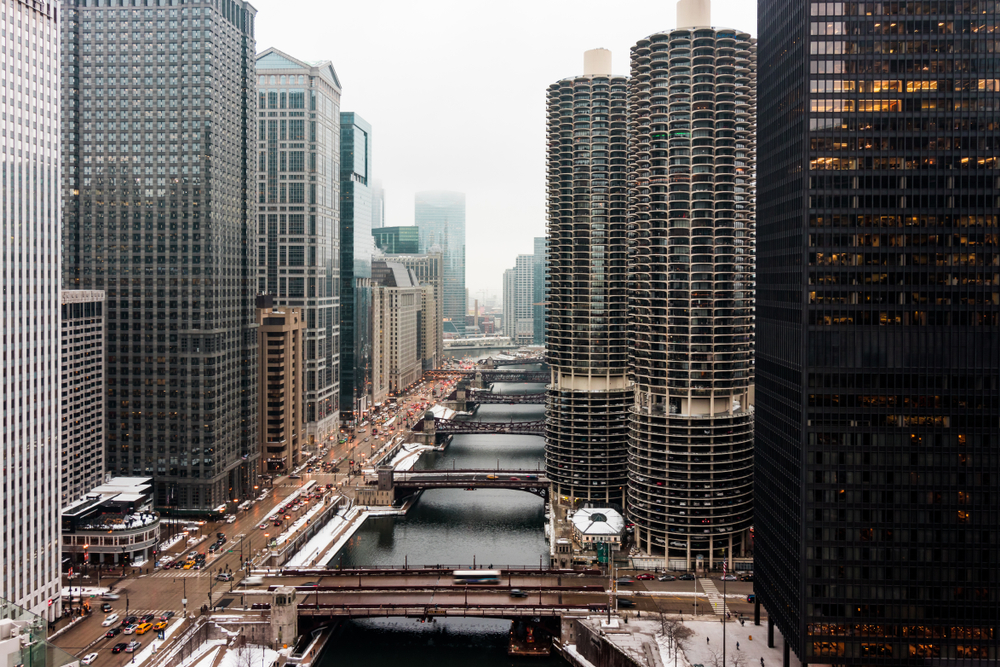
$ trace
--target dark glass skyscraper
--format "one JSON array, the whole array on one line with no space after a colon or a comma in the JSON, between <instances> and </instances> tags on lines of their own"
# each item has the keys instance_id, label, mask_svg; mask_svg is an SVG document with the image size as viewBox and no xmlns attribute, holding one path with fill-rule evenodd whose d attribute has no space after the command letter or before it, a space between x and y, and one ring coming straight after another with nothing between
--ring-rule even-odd
<instances>
[{"instance_id":1,"label":"dark glass skyscraper","mask_svg":"<svg viewBox=\"0 0 1000 667\"><path fill-rule=\"evenodd\" d=\"M998 249L1000 125L1000 32L996 1L968 0L884 2L759 1L759 139L756 448L756 595L803 664L872 665L984 664L999 659L1000 573L998 491L1000 471L1000 256Z\"/></svg>"},{"instance_id":2,"label":"dark glass skyscraper","mask_svg":"<svg viewBox=\"0 0 1000 667\"><path fill-rule=\"evenodd\" d=\"M63 4L63 55L75 68L63 77L63 169L64 285L71 289L104 289L107 295L107 470L121 476L153 476L156 506L198 511L219 510L251 492L259 455L256 432L256 337L254 331L256 100L254 7L240 0L192 0L182 5L76 0Z\"/></svg>"},{"instance_id":3,"label":"dark glass skyscraper","mask_svg":"<svg viewBox=\"0 0 1000 667\"><path fill-rule=\"evenodd\" d=\"M371 263L375 246L371 228L372 220L372 132L370 124L356 113L345 112L341 114L341 212L341 267L340 271L341 307L341 409L347 419L359 419L362 412L369 409L372 394Z\"/></svg>"},{"instance_id":4,"label":"dark glass skyscraper","mask_svg":"<svg viewBox=\"0 0 1000 667\"><path fill-rule=\"evenodd\" d=\"M596 49L585 53L584 74L555 82L547 88L547 223L549 286L546 327L547 358L553 372L546 399L545 466L557 496L624 505L629 407L633 393L628 378L627 326L626 147L627 77L611 75L611 51ZM504 321L510 316L505 302Z\"/></svg>"}]
</instances>

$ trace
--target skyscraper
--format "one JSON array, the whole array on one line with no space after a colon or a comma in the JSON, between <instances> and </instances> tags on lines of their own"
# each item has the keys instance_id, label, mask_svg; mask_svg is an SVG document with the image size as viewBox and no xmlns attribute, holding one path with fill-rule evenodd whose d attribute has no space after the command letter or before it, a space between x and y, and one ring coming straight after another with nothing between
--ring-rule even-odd
<instances>
[{"instance_id":1,"label":"skyscraper","mask_svg":"<svg viewBox=\"0 0 1000 667\"><path fill-rule=\"evenodd\" d=\"M547 225L549 273L549 292L546 328L547 351L552 377L547 393L545 446L547 474L553 482L555 495L623 504L626 475L628 408L633 395L628 377L626 271L626 149L627 77L611 75L611 53L605 49L585 52L583 75L558 81L547 88Z\"/></svg>"},{"instance_id":2,"label":"skyscraper","mask_svg":"<svg viewBox=\"0 0 1000 667\"><path fill-rule=\"evenodd\" d=\"M533 305L534 289L535 259L533 255L522 254L517 256L515 267L516 293L515 305L516 321L514 342L519 345L528 345L533 343L534 337Z\"/></svg>"},{"instance_id":3,"label":"skyscraper","mask_svg":"<svg viewBox=\"0 0 1000 667\"><path fill-rule=\"evenodd\" d=\"M61 504L63 508L80 499L89 491L103 483L105 467L105 374L105 294L98 290L63 290L61 294L62 312L61 335L62 401L61 420L61 463L63 472L61 482Z\"/></svg>"},{"instance_id":4,"label":"skyscraper","mask_svg":"<svg viewBox=\"0 0 1000 667\"><path fill-rule=\"evenodd\" d=\"M327 442L339 429L340 345L339 297L338 293L340 238L340 107L341 85L331 61L311 63L293 57L272 47L257 56L259 149L258 168L260 209L257 218L257 292L272 295L278 307L300 309L306 326L304 337L304 389L301 403L305 432L301 440L302 448L313 449L317 442Z\"/></svg>"},{"instance_id":5,"label":"skyscraper","mask_svg":"<svg viewBox=\"0 0 1000 667\"><path fill-rule=\"evenodd\" d=\"M532 299L533 317L533 344L538 345L545 345L545 319L546 315L545 300L547 296L547 250L546 237L535 237L534 242L533 265L533 294Z\"/></svg>"},{"instance_id":6,"label":"skyscraper","mask_svg":"<svg viewBox=\"0 0 1000 667\"><path fill-rule=\"evenodd\" d=\"M409 269L422 287L429 285L432 291L430 296L423 296L424 302L421 309L421 353L424 370L434 370L443 358L443 337L442 304L443 282L443 257L439 250L433 249L430 253L423 255L394 254L385 256L386 261L399 263Z\"/></svg>"},{"instance_id":7,"label":"skyscraper","mask_svg":"<svg viewBox=\"0 0 1000 667\"><path fill-rule=\"evenodd\" d=\"M374 183L372 189L372 217L371 228L373 230L385 227L385 205L384 198L385 194L381 179L374 179Z\"/></svg>"},{"instance_id":8,"label":"skyscraper","mask_svg":"<svg viewBox=\"0 0 1000 667\"><path fill-rule=\"evenodd\" d=\"M341 113L341 276L341 409L348 418L357 422L365 411L371 409L372 383L372 256L375 248L371 230L372 213L371 162L372 158L371 127L358 113Z\"/></svg>"},{"instance_id":9,"label":"skyscraper","mask_svg":"<svg viewBox=\"0 0 1000 667\"><path fill-rule=\"evenodd\" d=\"M708 0L681 0L678 4L678 29L643 38L632 48L632 74L629 85L630 123L629 165L630 199L630 311L635 402L631 412L628 511L636 526L636 544L646 552L668 553L678 564L690 568L699 555L710 568L717 558L745 554L752 519L753 411L751 402L753 375L754 147L756 47L749 34L738 30L710 27Z\"/></svg>"},{"instance_id":10,"label":"skyscraper","mask_svg":"<svg viewBox=\"0 0 1000 667\"><path fill-rule=\"evenodd\" d=\"M57 2L1 1L0 13L6 32L0 62L4 76L0 81L0 159L0 223L2 230L0 269L3 336L2 393L5 426L0 432L4 469L0 482L5 500L0 518L0 597L54 621L61 614L60 579L61 540L60 535L60 256L59 129L59 27ZM77 64L75 53L66 53L67 62Z\"/></svg>"},{"instance_id":11,"label":"skyscraper","mask_svg":"<svg viewBox=\"0 0 1000 667\"><path fill-rule=\"evenodd\" d=\"M503 279L502 308L503 318L503 325L502 332L504 336L510 338L512 342L516 336L516 321L517 273L515 268L504 270Z\"/></svg>"},{"instance_id":12,"label":"skyscraper","mask_svg":"<svg viewBox=\"0 0 1000 667\"><path fill-rule=\"evenodd\" d=\"M155 505L201 513L220 509L252 492L258 454L256 430L256 340L254 329L256 110L254 7L240 0L200 1L155 6L88 1L64 5L62 28L64 68L63 87L64 285L70 289L103 289L107 296L107 468L120 476L153 476Z\"/></svg>"},{"instance_id":13,"label":"skyscraper","mask_svg":"<svg viewBox=\"0 0 1000 667\"><path fill-rule=\"evenodd\" d=\"M415 226L398 226L394 227L382 227L371 230L376 246L386 254L417 254L419 250L419 229Z\"/></svg>"},{"instance_id":14,"label":"skyscraper","mask_svg":"<svg viewBox=\"0 0 1000 667\"><path fill-rule=\"evenodd\" d=\"M415 197L415 224L420 230L420 253L429 253L434 245L439 246L444 258L444 300L442 308L444 317L451 320L459 330L464 330L466 311L465 262L465 240L466 214L464 193L439 191L418 192Z\"/></svg>"},{"instance_id":15,"label":"skyscraper","mask_svg":"<svg viewBox=\"0 0 1000 667\"><path fill-rule=\"evenodd\" d=\"M996 2L803 2L799 0L764 0L759 3L760 53L759 194L756 499L756 595L803 664L873 665L986 664L1000 657L997 626L1000 522L996 504L1000 439L1000 262L998 251L1000 104L996 52L999 28Z\"/></svg>"}]
</instances>

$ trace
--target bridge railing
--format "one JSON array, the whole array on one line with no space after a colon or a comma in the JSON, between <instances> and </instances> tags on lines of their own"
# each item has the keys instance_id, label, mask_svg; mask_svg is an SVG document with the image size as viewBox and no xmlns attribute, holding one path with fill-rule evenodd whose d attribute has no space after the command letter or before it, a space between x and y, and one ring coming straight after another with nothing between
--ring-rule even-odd
<instances>
[{"instance_id":1,"label":"bridge railing","mask_svg":"<svg viewBox=\"0 0 1000 667\"><path fill-rule=\"evenodd\" d=\"M479 562L477 563L441 564L411 564L370 566L362 568L276 568L267 576L302 576L306 577L327 576L387 575L392 574L449 574L455 570L500 569L505 573L516 574L567 575L577 575L598 576L602 574L600 570L591 568L576 569L558 568L548 568L541 564L519 565L509 565Z\"/></svg>"}]
</instances>

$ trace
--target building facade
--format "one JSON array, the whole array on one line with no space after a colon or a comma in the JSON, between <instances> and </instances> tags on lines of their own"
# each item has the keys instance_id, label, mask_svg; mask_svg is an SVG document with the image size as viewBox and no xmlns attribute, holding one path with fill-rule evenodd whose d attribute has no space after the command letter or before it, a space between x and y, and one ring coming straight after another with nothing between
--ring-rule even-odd
<instances>
[{"instance_id":1,"label":"building facade","mask_svg":"<svg viewBox=\"0 0 1000 667\"><path fill-rule=\"evenodd\" d=\"M535 237L534 242L533 265L533 294L532 298L533 314L533 344L538 345L545 345L545 327L547 288L547 246L545 237Z\"/></svg>"},{"instance_id":2,"label":"building facade","mask_svg":"<svg viewBox=\"0 0 1000 667\"><path fill-rule=\"evenodd\" d=\"M503 335L513 341L515 337L516 325L516 303L517 289L516 270L512 268L504 271L503 278L502 311L502 329Z\"/></svg>"},{"instance_id":3,"label":"building facade","mask_svg":"<svg viewBox=\"0 0 1000 667\"><path fill-rule=\"evenodd\" d=\"M341 388L341 409L346 420L356 422L371 408L372 384L372 259L374 244L371 229L372 212L371 137L371 126L356 113L341 113L341 330L341 355L343 374Z\"/></svg>"},{"instance_id":4,"label":"building facade","mask_svg":"<svg viewBox=\"0 0 1000 667\"><path fill-rule=\"evenodd\" d=\"M423 255L386 255L385 260L401 264L410 270L421 287L431 287L432 291L429 296L425 294L421 312L421 355L424 370L432 370L438 367L443 359L443 316L442 312L443 290L443 255L432 248L430 253Z\"/></svg>"},{"instance_id":5,"label":"building facade","mask_svg":"<svg viewBox=\"0 0 1000 667\"><path fill-rule=\"evenodd\" d=\"M371 227L373 230L385 227L385 193L381 179L375 178L372 190L372 218Z\"/></svg>"},{"instance_id":6,"label":"building facade","mask_svg":"<svg viewBox=\"0 0 1000 667\"><path fill-rule=\"evenodd\" d=\"M258 453L256 438L256 337L253 331L253 297L255 193L256 98L254 7L240 0L209 0L155 7L82 0L63 6L62 53L69 65L63 75L63 281L67 289L103 289L107 295L107 469L117 474L154 477L154 503L159 507L205 514L252 493Z\"/></svg>"},{"instance_id":7,"label":"building facade","mask_svg":"<svg viewBox=\"0 0 1000 667\"><path fill-rule=\"evenodd\" d=\"M105 324L104 316L105 294L99 290L62 290L61 295L62 308L61 337L62 350L61 354L62 378L61 444L62 474L60 500L63 507L80 499L87 492L102 483L105 465L105 380L104 376L105 354L104 348Z\"/></svg>"},{"instance_id":8,"label":"building facade","mask_svg":"<svg viewBox=\"0 0 1000 667\"><path fill-rule=\"evenodd\" d=\"M307 331L301 309L275 306L271 296L257 297L257 330L259 353L258 371L259 403L259 440L261 444L261 472L270 475L288 473L299 463L305 432L303 414L305 361L304 344Z\"/></svg>"},{"instance_id":9,"label":"building facade","mask_svg":"<svg viewBox=\"0 0 1000 667\"><path fill-rule=\"evenodd\" d=\"M767 0L760 3L760 69L758 298L755 594L802 664L875 665L988 664L1000 659L997 476L1000 436L1000 258L998 251L1000 108L997 59L998 8L994 2L813 2Z\"/></svg>"},{"instance_id":10,"label":"building facade","mask_svg":"<svg viewBox=\"0 0 1000 667\"><path fill-rule=\"evenodd\" d=\"M518 345L531 345L534 341L534 293L535 259L533 255L522 255L517 256L515 266L515 297L514 304L515 313L514 342Z\"/></svg>"},{"instance_id":11,"label":"building facade","mask_svg":"<svg viewBox=\"0 0 1000 667\"><path fill-rule=\"evenodd\" d=\"M549 282L546 328L546 349L552 376L547 392L545 445L547 470L556 495L624 505L627 455L628 409L633 395L628 377L626 187L625 157L626 153L627 77L611 75L611 53L600 48L585 53L583 75L558 81L547 88L547 227Z\"/></svg>"},{"instance_id":12,"label":"building facade","mask_svg":"<svg viewBox=\"0 0 1000 667\"><path fill-rule=\"evenodd\" d=\"M423 292L412 272L401 264L395 262L375 261L373 265L373 337L374 397L375 405L383 403L390 395L395 395L418 380L423 373L419 350L420 329L419 320Z\"/></svg>"},{"instance_id":13,"label":"building facade","mask_svg":"<svg viewBox=\"0 0 1000 667\"><path fill-rule=\"evenodd\" d=\"M415 226L397 226L391 227L372 228L375 245L386 254L419 254L419 228Z\"/></svg>"},{"instance_id":14,"label":"building facade","mask_svg":"<svg viewBox=\"0 0 1000 667\"><path fill-rule=\"evenodd\" d=\"M300 309L306 323L303 410L305 429L301 446L313 449L318 442L328 442L339 430L341 307L339 290L340 234L340 110L341 84L331 61L308 63L271 47L255 58L258 87L258 192L257 239L257 293L272 295L277 306Z\"/></svg>"},{"instance_id":15,"label":"building facade","mask_svg":"<svg viewBox=\"0 0 1000 667\"><path fill-rule=\"evenodd\" d=\"M0 64L5 74L0 81L0 160L0 224L2 228L0 275L3 284L1 322L9 344L4 346L0 397L5 407L4 427L0 433L0 446L6 464L0 483L5 500L0 518L0 597L52 621L61 613L59 516L60 508L60 320L61 194L58 189L60 166L59 48L60 10L57 2L41 1L1 0L0 17L5 27L1 37Z\"/></svg>"},{"instance_id":16,"label":"building facade","mask_svg":"<svg viewBox=\"0 0 1000 667\"><path fill-rule=\"evenodd\" d=\"M63 543L63 555L77 572L83 574L116 566L148 564L154 560L160 537L160 517L152 508L152 478L109 478L107 481L87 491L84 496L64 507L61 519L61 528Z\"/></svg>"},{"instance_id":17,"label":"building facade","mask_svg":"<svg viewBox=\"0 0 1000 667\"><path fill-rule=\"evenodd\" d=\"M630 423L628 512L636 526L636 544L647 553L666 553L689 569L699 555L709 568L720 558L743 555L747 551L753 499L753 438L754 150L756 45L747 32L710 26L708 1L682 0L678 5L678 29L641 39L631 51L629 168L630 234L634 239L630 257L629 294L635 398Z\"/></svg>"},{"instance_id":18,"label":"building facade","mask_svg":"<svg viewBox=\"0 0 1000 667\"><path fill-rule=\"evenodd\" d=\"M444 269L443 280L444 285L442 311L445 318L451 320L459 330L464 330L467 297L465 282L465 244L466 210L464 193L441 191L418 192L415 197L415 224L419 229L420 253L429 253L436 245L443 254Z\"/></svg>"}]
</instances>

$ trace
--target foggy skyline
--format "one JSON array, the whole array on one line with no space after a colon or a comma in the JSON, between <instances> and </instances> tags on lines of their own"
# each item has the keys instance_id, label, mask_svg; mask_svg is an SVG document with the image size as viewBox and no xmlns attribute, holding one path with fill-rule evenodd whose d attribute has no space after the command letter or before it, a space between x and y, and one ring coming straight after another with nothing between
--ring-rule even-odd
<instances>
[{"instance_id":1,"label":"foggy skyline","mask_svg":"<svg viewBox=\"0 0 1000 667\"><path fill-rule=\"evenodd\" d=\"M416 3L380 0L364 3L326 3L313 0L251 0L258 11L255 27L258 53L272 46L306 61L331 60L343 85L342 110L358 112L372 123L373 173L385 186L385 226L414 225L414 193L423 190L452 190L466 193L466 284L470 294L483 289L501 290L503 271L513 265L518 253L532 253L534 236L545 236L545 91L552 82L583 73L583 52L596 47L612 50L614 74L629 74L629 49L643 36L676 27L675 3L643 0L620 5L590 1L528 3L520 0L499 6L443 0ZM712 25L737 28L756 35L756 3L749 0L712 0Z\"/></svg>"}]
</instances>

